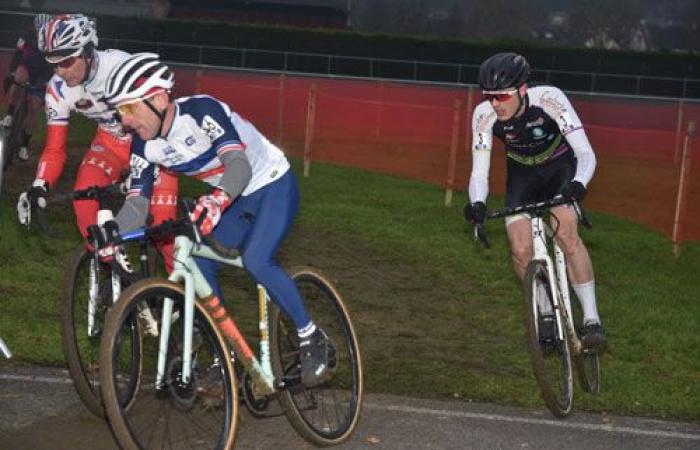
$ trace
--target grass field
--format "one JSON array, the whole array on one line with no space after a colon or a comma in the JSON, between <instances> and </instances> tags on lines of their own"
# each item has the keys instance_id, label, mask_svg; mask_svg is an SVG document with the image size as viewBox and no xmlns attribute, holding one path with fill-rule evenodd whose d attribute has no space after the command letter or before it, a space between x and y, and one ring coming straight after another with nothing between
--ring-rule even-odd
<instances>
[{"instance_id":1,"label":"grass field","mask_svg":"<svg viewBox=\"0 0 700 450\"><path fill-rule=\"evenodd\" d=\"M443 191L429 184L315 163L310 177L301 179L302 205L299 218L279 257L286 266L309 264L322 268L337 283L349 304L362 346L369 391L429 397L484 401L544 408L533 377L525 345L521 293L513 275L502 221L488 224L493 249L486 250L474 242L461 214L461 196L453 208L442 207ZM576 390L575 409L700 421L700 338L698 334L700 303L695 299L700 288L700 244L685 244L680 258L673 259L669 240L642 226L607 215L591 213L595 229L582 232L595 264L600 310L610 341L610 351L603 357L603 391L597 398ZM35 229L28 232L16 222L15 203L18 192L32 182L35 158L28 169L10 174L10 191L0 201L0 333L16 353L14 361L0 361L0 365L29 362L62 366L58 309L63 269L72 248L79 244L70 206L53 204L48 217L57 228L56 237L41 236ZM227 303L239 318L252 323L251 282L240 274L229 274L225 279ZM91 128L79 121L74 153L59 190L67 189ZM181 186L184 196L201 192L201 186L187 181Z\"/></svg>"}]
</instances>

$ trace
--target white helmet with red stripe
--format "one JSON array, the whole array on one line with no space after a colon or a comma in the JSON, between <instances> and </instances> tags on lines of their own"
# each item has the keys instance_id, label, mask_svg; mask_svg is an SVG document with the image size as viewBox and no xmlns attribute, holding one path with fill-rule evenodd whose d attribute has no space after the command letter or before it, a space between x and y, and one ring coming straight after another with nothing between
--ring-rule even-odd
<instances>
[{"instance_id":1,"label":"white helmet with red stripe","mask_svg":"<svg viewBox=\"0 0 700 450\"><path fill-rule=\"evenodd\" d=\"M148 97L157 92L164 90L169 92L174 84L174 75L167 65L160 61L159 55L152 53L138 53L131 56L112 69L107 81L105 91L105 99L109 104L114 105Z\"/></svg>"},{"instance_id":2,"label":"white helmet with red stripe","mask_svg":"<svg viewBox=\"0 0 700 450\"><path fill-rule=\"evenodd\" d=\"M94 21L81 14L65 15L56 16L40 28L38 35L38 44L39 50L43 52L49 62L56 63L64 59L81 54L86 47L93 48L97 46L98 40Z\"/></svg>"}]
</instances>

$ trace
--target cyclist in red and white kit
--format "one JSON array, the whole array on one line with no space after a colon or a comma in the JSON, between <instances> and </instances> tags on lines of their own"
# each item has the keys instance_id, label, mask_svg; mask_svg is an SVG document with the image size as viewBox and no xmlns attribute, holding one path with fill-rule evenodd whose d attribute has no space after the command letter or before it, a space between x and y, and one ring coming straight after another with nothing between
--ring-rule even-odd
<instances>
[{"instance_id":1,"label":"cyclist in red and white kit","mask_svg":"<svg viewBox=\"0 0 700 450\"><path fill-rule=\"evenodd\" d=\"M528 86L530 67L524 57L515 53L499 53L487 59L480 67L478 81L486 99L475 108L472 119L473 141L472 145L473 163L469 187L470 202L465 207L465 218L474 224L482 224L486 216L486 200L489 190L488 180L493 136L504 142L507 158L506 207L516 207L527 203L548 200L559 194L581 203L587 191L587 186L595 171L596 158L579 118L565 94L554 86ZM581 304L583 312L583 344L589 347L603 348L607 341L597 309L593 268L588 252L577 231L578 217L571 206L563 205L551 209L560 221L556 238L566 256L572 287ZM530 218L527 214L507 218L506 223L515 271L521 281L533 253Z\"/></svg>"},{"instance_id":2,"label":"cyclist in red and white kit","mask_svg":"<svg viewBox=\"0 0 700 450\"><path fill-rule=\"evenodd\" d=\"M79 167L74 186L77 191L92 186L102 186L118 182L122 174L129 169L130 159L131 135L124 131L113 110L103 99L107 78L112 68L128 58L130 54L117 50L96 50L98 39L93 21L83 15L60 15L53 18L39 30L38 45L55 72L48 84L45 96L45 109L47 120L47 136L34 181L28 190L20 195L17 207L20 224L28 224L31 220L31 207L29 199L33 197L41 208L46 205L44 199L50 189L54 187L64 168L70 113L77 112L97 122L97 131ZM155 224L176 217L177 191L177 179L175 175L161 170L150 205L150 210ZM95 200L77 200L73 204L80 233L86 238L88 226L96 223L98 204ZM159 244L168 270L172 269L172 241Z\"/></svg>"}]
</instances>

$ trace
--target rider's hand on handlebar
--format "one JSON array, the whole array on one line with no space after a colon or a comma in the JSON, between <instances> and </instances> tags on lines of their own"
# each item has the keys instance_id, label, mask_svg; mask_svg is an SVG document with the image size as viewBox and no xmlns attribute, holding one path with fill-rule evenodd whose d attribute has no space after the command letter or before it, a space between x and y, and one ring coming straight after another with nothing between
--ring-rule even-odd
<instances>
[{"instance_id":1,"label":"rider's hand on handlebar","mask_svg":"<svg viewBox=\"0 0 700 450\"><path fill-rule=\"evenodd\" d=\"M479 225L483 224L486 218L487 207L484 202L479 201L472 203L467 203L464 210L465 219L474 225Z\"/></svg>"},{"instance_id":2,"label":"rider's hand on handlebar","mask_svg":"<svg viewBox=\"0 0 700 450\"><path fill-rule=\"evenodd\" d=\"M585 197L587 192L587 188L579 181L571 180L568 184L563 187L561 191L561 195L566 199L574 201L581 203Z\"/></svg>"},{"instance_id":3,"label":"rider's hand on handlebar","mask_svg":"<svg viewBox=\"0 0 700 450\"><path fill-rule=\"evenodd\" d=\"M48 194L48 189L45 180L37 179L27 191L20 194L17 205L18 217L19 222L23 225L29 225L31 222L31 211L33 205L43 209L47 206L46 197Z\"/></svg>"},{"instance_id":4,"label":"rider's hand on handlebar","mask_svg":"<svg viewBox=\"0 0 700 450\"><path fill-rule=\"evenodd\" d=\"M197 223L204 212L205 215L199 228L203 236L210 234L221 218L221 215L232 202L230 198L226 192L220 189L215 189L211 194L202 196L198 200L194 208L190 214L190 221Z\"/></svg>"}]
</instances>

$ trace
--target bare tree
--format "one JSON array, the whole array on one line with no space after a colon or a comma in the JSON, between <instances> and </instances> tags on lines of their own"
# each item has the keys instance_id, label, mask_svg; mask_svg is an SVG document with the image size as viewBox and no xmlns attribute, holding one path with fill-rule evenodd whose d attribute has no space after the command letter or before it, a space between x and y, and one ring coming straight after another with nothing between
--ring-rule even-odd
<instances>
[{"instance_id":1,"label":"bare tree","mask_svg":"<svg viewBox=\"0 0 700 450\"><path fill-rule=\"evenodd\" d=\"M644 17L646 10L646 1L634 0L589 0L576 2L571 6L569 24L571 33L576 37L579 42L598 48L630 48L640 28L641 21Z\"/></svg>"},{"instance_id":2,"label":"bare tree","mask_svg":"<svg viewBox=\"0 0 700 450\"><path fill-rule=\"evenodd\" d=\"M496 39L523 40L529 38L531 28L544 18L535 15L533 6L527 2L521 2L510 0L473 0L458 7L455 12L462 15L463 29L461 35L474 38L489 39Z\"/></svg>"}]
</instances>

